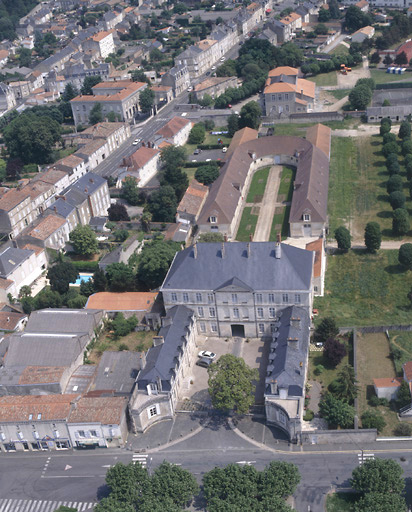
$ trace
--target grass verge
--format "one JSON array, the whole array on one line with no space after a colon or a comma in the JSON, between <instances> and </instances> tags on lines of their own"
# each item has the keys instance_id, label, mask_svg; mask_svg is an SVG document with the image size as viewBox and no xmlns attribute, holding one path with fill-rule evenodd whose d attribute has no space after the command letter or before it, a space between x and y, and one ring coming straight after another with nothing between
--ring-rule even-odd
<instances>
[{"instance_id":1,"label":"grass verge","mask_svg":"<svg viewBox=\"0 0 412 512\"><path fill-rule=\"evenodd\" d=\"M355 510L354 506L356 502L359 499L359 495L354 493L335 493L327 496L326 503L326 512L354 512Z\"/></svg>"},{"instance_id":2,"label":"grass verge","mask_svg":"<svg viewBox=\"0 0 412 512\"><path fill-rule=\"evenodd\" d=\"M348 96L351 91L351 89L336 89L338 90L327 91L332 95L338 100L340 100L346 96Z\"/></svg>"},{"instance_id":3,"label":"grass verge","mask_svg":"<svg viewBox=\"0 0 412 512\"><path fill-rule=\"evenodd\" d=\"M386 70L370 69L371 78L373 78L376 84L401 81L401 80L408 81L412 81L412 74L409 73L401 75L386 73Z\"/></svg>"},{"instance_id":4,"label":"grass verge","mask_svg":"<svg viewBox=\"0 0 412 512\"><path fill-rule=\"evenodd\" d=\"M313 77L308 78L309 81L315 82L317 86L332 86L337 85L337 72L335 71L330 71L332 72L319 74Z\"/></svg>"},{"instance_id":5,"label":"grass verge","mask_svg":"<svg viewBox=\"0 0 412 512\"><path fill-rule=\"evenodd\" d=\"M255 231L258 218L258 214L252 214L252 207L244 207L242 215L236 237L236 241L249 241L251 235L253 236Z\"/></svg>"},{"instance_id":6,"label":"grass verge","mask_svg":"<svg viewBox=\"0 0 412 512\"><path fill-rule=\"evenodd\" d=\"M295 168L289 167L283 167L278 193L278 197L277 202L284 201L290 202L292 200L293 190L293 183L296 172Z\"/></svg>"},{"instance_id":7,"label":"grass verge","mask_svg":"<svg viewBox=\"0 0 412 512\"><path fill-rule=\"evenodd\" d=\"M271 167L265 167L255 172L252 179L249 189L246 202L249 203L258 203L262 202L263 197L266 186L269 173Z\"/></svg>"},{"instance_id":8,"label":"grass verge","mask_svg":"<svg viewBox=\"0 0 412 512\"><path fill-rule=\"evenodd\" d=\"M398 358L394 359L394 363L397 376L402 376L403 373L402 366L405 363L412 360L412 332L398 331L392 331L389 333L390 337L390 345L391 349L399 349L395 352L401 356Z\"/></svg>"}]
</instances>

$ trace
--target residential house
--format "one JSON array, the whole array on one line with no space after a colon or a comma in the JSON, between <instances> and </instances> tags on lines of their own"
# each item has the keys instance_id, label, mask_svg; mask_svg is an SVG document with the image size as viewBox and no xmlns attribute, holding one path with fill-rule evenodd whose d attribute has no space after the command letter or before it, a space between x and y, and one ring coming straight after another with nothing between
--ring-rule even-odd
<instances>
[{"instance_id":1,"label":"residential house","mask_svg":"<svg viewBox=\"0 0 412 512\"><path fill-rule=\"evenodd\" d=\"M312 276L314 253L276 242L230 243L200 243L177 253L162 285L161 290L166 311L176 305L184 305L194 311L198 324L199 334L223 337L233 336L248 337L260 337L274 333L280 313L287 307L295 305L311 310L312 302Z\"/></svg>"},{"instance_id":2,"label":"residential house","mask_svg":"<svg viewBox=\"0 0 412 512\"><path fill-rule=\"evenodd\" d=\"M93 35L90 39L86 40L83 44L83 49L86 51L92 50L97 50L100 57L104 59L111 54L115 52L115 46L113 36L113 31L109 30L107 31L101 31Z\"/></svg>"},{"instance_id":3,"label":"residential house","mask_svg":"<svg viewBox=\"0 0 412 512\"><path fill-rule=\"evenodd\" d=\"M373 383L375 392L378 398L383 398L389 400L396 400L399 389L402 383L403 379L399 377L393 378L374 378Z\"/></svg>"},{"instance_id":4,"label":"residential house","mask_svg":"<svg viewBox=\"0 0 412 512\"><path fill-rule=\"evenodd\" d=\"M103 20L106 32L107 31L109 31L115 28L118 24L122 22L123 20L124 15L122 10L118 11L114 10L113 11L109 11L104 14L103 16Z\"/></svg>"},{"instance_id":5,"label":"residential house","mask_svg":"<svg viewBox=\"0 0 412 512\"><path fill-rule=\"evenodd\" d=\"M319 239L312 242L306 244L306 250L313 251L315 255L313 271L313 292L314 296L324 296L324 286L326 267L326 257L323 238L319 238Z\"/></svg>"},{"instance_id":6,"label":"residential house","mask_svg":"<svg viewBox=\"0 0 412 512\"><path fill-rule=\"evenodd\" d=\"M71 154L57 161L50 169L58 171L65 172L66 178L63 188L61 188L60 183L58 188L60 192L65 188L76 181L81 177L87 173L86 161L82 157Z\"/></svg>"},{"instance_id":7,"label":"residential house","mask_svg":"<svg viewBox=\"0 0 412 512\"><path fill-rule=\"evenodd\" d=\"M188 224L192 226L196 226L199 215L204 204L209 191L208 187L201 184L195 180L192 180L177 208L176 217L176 222L179 223Z\"/></svg>"},{"instance_id":8,"label":"residential house","mask_svg":"<svg viewBox=\"0 0 412 512\"><path fill-rule=\"evenodd\" d=\"M307 309L296 306L289 306L283 310L272 334L268 363L265 380L265 410L267 423L275 425L286 433L291 441L295 441L302 430L305 400L305 388L309 348L310 326L310 317Z\"/></svg>"},{"instance_id":9,"label":"residential house","mask_svg":"<svg viewBox=\"0 0 412 512\"><path fill-rule=\"evenodd\" d=\"M173 90L176 97L186 90L190 85L190 78L188 66L184 63L180 63L182 64L177 64L162 76L161 83L163 85L170 86Z\"/></svg>"},{"instance_id":10,"label":"residential house","mask_svg":"<svg viewBox=\"0 0 412 512\"><path fill-rule=\"evenodd\" d=\"M12 452L33 451L66 450L71 447L67 425L67 420L73 403L79 396L75 394L67 395L6 396L0 397L0 451L8 453Z\"/></svg>"},{"instance_id":11,"label":"residential house","mask_svg":"<svg viewBox=\"0 0 412 512\"><path fill-rule=\"evenodd\" d=\"M36 222L18 237L25 242L32 243L40 246L40 247L53 249L59 251L65 249L66 242L69 240L70 228L66 219L50 212L44 217L40 217Z\"/></svg>"},{"instance_id":12,"label":"residential house","mask_svg":"<svg viewBox=\"0 0 412 512\"><path fill-rule=\"evenodd\" d=\"M135 115L139 110L139 99L140 93L147 87L147 83L135 82L127 80L120 80L111 82L102 82L93 87L93 95L80 95L70 101L71 105L75 124L84 123L88 124L90 112L97 103L101 103L103 115L107 115L111 112L115 113L123 121L132 121Z\"/></svg>"},{"instance_id":13,"label":"residential house","mask_svg":"<svg viewBox=\"0 0 412 512\"><path fill-rule=\"evenodd\" d=\"M11 238L16 236L35 219L35 215L32 208L30 195L27 190L16 188L7 191L0 199L0 230L2 234L6 234Z\"/></svg>"},{"instance_id":14,"label":"residential house","mask_svg":"<svg viewBox=\"0 0 412 512\"><path fill-rule=\"evenodd\" d=\"M156 144L158 145L161 141L178 146L184 145L187 141L191 130L193 126L192 121L178 116L175 116L158 130L155 134Z\"/></svg>"},{"instance_id":15,"label":"residential house","mask_svg":"<svg viewBox=\"0 0 412 512\"><path fill-rule=\"evenodd\" d=\"M137 181L139 187L145 186L156 174L160 167L160 152L158 149L142 146L128 157L124 158L123 165L127 169L118 176L118 180L122 181L125 177L130 176L134 177Z\"/></svg>"},{"instance_id":16,"label":"residential house","mask_svg":"<svg viewBox=\"0 0 412 512\"><path fill-rule=\"evenodd\" d=\"M74 405L67 420L67 424L72 445L76 448L106 447L122 447L126 440L128 431L126 414L127 404L127 398L119 396L117 397L92 397L86 396L79 399Z\"/></svg>"},{"instance_id":17,"label":"residential house","mask_svg":"<svg viewBox=\"0 0 412 512\"><path fill-rule=\"evenodd\" d=\"M358 30L353 34L352 33L351 40L352 42L363 43L363 41L367 39L371 39L374 35L375 31L374 27L370 26L366 26Z\"/></svg>"},{"instance_id":18,"label":"residential house","mask_svg":"<svg viewBox=\"0 0 412 512\"><path fill-rule=\"evenodd\" d=\"M11 311L0 311L0 331L5 332L18 332L23 330L28 318L27 314Z\"/></svg>"},{"instance_id":19,"label":"residential house","mask_svg":"<svg viewBox=\"0 0 412 512\"><path fill-rule=\"evenodd\" d=\"M286 66L276 68L270 71L263 94L264 96L266 115L280 117L298 112L307 112L313 110L315 98L315 83L298 77L298 69Z\"/></svg>"},{"instance_id":20,"label":"residential house","mask_svg":"<svg viewBox=\"0 0 412 512\"><path fill-rule=\"evenodd\" d=\"M175 66L186 65L188 69L191 80L202 75L218 61L220 57L219 46L216 40L210 39L204 39L189 47L176 57L175 62Z\"/></svg>"},{"instance_id":21,"label":"residential house","mask_svg":"<svg viewBox=\"0 0 412 512\"><path fill-rule=\"evenodd\" d=\"M301 15L295 12L290 13L290 14L279 20L274 20L273 23L278 40L279 43L287 42L296 36L296 31L302 29L302 19Z\"/></svg>"},{"instance_id":22,"label":"residential house","mask_svg":"<svg viewBox=\"0 0 412 512\"><path fill-rule=\"evenodd\" d=\"M129 411L134 432L143 432L152 425L165 419L169 419L174 416L178 400L181 399L190 374L190 368L197 356L196 330L196 318L192 310L182 305L175 305L169 309L158 334L153 340L153 345L147 353L145 366L139 372L136 386L130 401Z\"/></svg>"},{"instance_id":23,"label":"residential house","mask_svg":"<svg viewBox=\"0 0 412 512\"><path fill-rule=\"evenodd\" d=\"M172 100L174 96L173 94L173 90L172 86L166 85L152 85L152 87L151 88L155 95L154 103L158 106L163 106L163 105L168 103Z\"/></svg>"},{"instance_id":24,"label":"residential house","mask_svg":"<svg viewBox=\"0 0 412 512\"><path fill-rule=\"evenodd\" d=\"M109 292L98 292L89 297L85 307L87 309L102 309L110 318L114 318L116 314L121 312L127 318L131 316L136 316L140 324L147 324L151 329L155 329L160 323L160 316L162 312L162 307L157 299L159 293L155 292L125 292L121 293Z\"/></svg>"},{"instance_id":25,"label":"residential house","mask_svg":"<svg viewBox=\"0 0 412 512\"><path fill-rule=\"evenodd\" d=\"M236 88L238 85L238 81L237 77L209 77L194 86L194 94L197 100L201 100L206 94L210 96L214 99L218 96L222 94L229 88Z\"/></svg>"},{"instance_id":26,"label":"residential house","mask_svg":"<svg viewBox=\"0 0 412 512\"><path fill-rule=\"evenodd\" d=\"M360 0L354 5L357 7L363 12L366 13L369 11L369 2L366 0Z\"/></svg>"},{"instance_id":27,"label":"residential house","mask_svg":"<svg viewBox=\"0 0 412 512\"><path fill-rule=\"evenodd\" d=\"M0 68L4 67L7 63L9 55L9 51L7 50L0 50Z\"/></svg>"}]
</instances>

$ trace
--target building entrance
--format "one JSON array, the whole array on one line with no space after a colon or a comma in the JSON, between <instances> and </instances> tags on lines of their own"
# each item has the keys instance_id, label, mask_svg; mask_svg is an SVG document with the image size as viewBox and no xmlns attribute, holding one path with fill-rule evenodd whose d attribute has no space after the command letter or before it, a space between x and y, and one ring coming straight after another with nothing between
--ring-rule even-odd
<instances>
[{"instance_id":1,"label":"building entrance","mask_svg":"<svg viewBox=\"0 0 412 512\"><path fill-rule=\"evenodd\" d=\"M235 337L245 337L245 332L244 325L238 324L232 324L231 326L232 336Z\"/></svg>"}]
</instances>

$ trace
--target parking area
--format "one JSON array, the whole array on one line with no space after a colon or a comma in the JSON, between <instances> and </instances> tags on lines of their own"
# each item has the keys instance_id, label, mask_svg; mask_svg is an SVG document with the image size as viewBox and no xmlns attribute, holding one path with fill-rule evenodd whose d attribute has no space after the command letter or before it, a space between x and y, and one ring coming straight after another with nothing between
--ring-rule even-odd
<instances>
[{"instance_id":1,"label":"parking area","mask_svg":"<svg viewBox=\"0 0 412 512\"><path fill-rule=\"evenodd\" d=\"M259 368L260 378L256 388L256 403L262 403L264 386L264 378L266 371L267 352L269 345L260 339L252 338L247 340L243 338L224 338L210 337L200 341L198 351L203 350L215 352L217 361L221 356L229 353L244 359L247 365L253 368ZM196 360L193 364L185 386L184 398L202 405L207 408L211 407L211 402L208 390L208 374L207 369L196 365Z\"/></svg>"},{"instance_id":2,"label":"parking area","mask_svg":"<svg viewBox=\"0 0 412 512\"><path fill-rule=\"evenodd\" d=\"M209 159L215 161L220 159L222 160L225 156L225 152L224 154L222 150L224 146L222 146L222 149L206 150L202 150L201 153L197 154L190 154L187 159L190 162L204 162Z\"/></svg>"}]
</instances>

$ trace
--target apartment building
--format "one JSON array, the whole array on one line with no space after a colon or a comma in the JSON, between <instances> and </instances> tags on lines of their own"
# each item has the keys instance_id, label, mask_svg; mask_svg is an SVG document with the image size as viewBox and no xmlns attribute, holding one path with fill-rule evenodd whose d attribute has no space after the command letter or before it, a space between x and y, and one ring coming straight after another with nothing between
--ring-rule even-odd
<instances>
[{"instance_id":1,"label":"apartment building","mask_svg":"<svg viewBox=\"0 0 412 512\"><path fill-rule=\"evenodd\" d=\"M180 146L184 145L187 141L191 130L193 126L193 122L187 119L177 116L175 116L157 131L155 135L156 144L158 147L161 142L166 142L173 145Z\"/></svg>"},{"instance_id":2,"label":"apartment building","mask_svg":"<svg viewBox=\"0 0 412 512\"><path fill-rule=\"evenodd\" d=\"M130 176L134 177L137 181L139 187L143 187L153 178L160 168L160 152L158 149L142 146L130 156L124 159L123 164L126 168L123 172L119 174L118 179L121 182L125 177Z\"/></svg>"},{"instance_id":3,"label":"apartment building","mask_svg":"<svg viewBox=\"0 0 412 512\"><path fill-rule=\"evenodd\" d=\"M170 86L173 90L176 97L187 89L190 85L190 76L187 64L182 62L181 64L174 63L176 65L163 75L161 81L162 85Z\"/></svg>"},{"instance_id":4,"label":"apartment building","mask_svg":"<svg viewBox=\"0 0 412 512\"><path fill-rule=\"evenodd\" d=\"M37 216L33 208L31 198L29 192L24 188L21 189L17 188L8 190L0 199L0 230L1 234L6 235L10 238L14 238L30 224Z\"/></svg>"},{"instance_id":5,"label":"apartment building","mask_svg":"<svg viewBox=\"0 0 412 512\"><path fill-rule=\"evenodd\" d=\"M0 112L8 111L16 106L16 100L14 94L12 90L9 86L2 82L0 82Z\"/></svg>"},{"instance_id":6,"label":"apartment building","mask_svg":"<svg viewBox=\"0 0 412 512\"><path fill-rule=\"evenodd\" d=\"M85 51L92 50L92 51L97 49L100 57L104 59L110 54L115 52L115 46L113 37L113 33L110 29L109 31L101 31L94 35L89 39L83 43L83 48Z\"/></svg>"}]
</instances>

